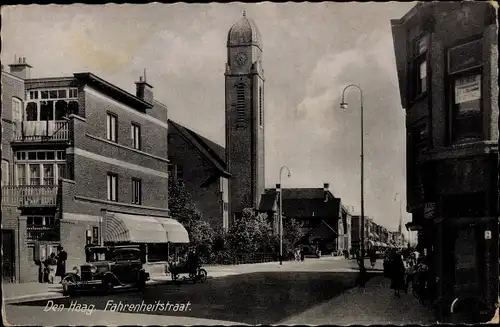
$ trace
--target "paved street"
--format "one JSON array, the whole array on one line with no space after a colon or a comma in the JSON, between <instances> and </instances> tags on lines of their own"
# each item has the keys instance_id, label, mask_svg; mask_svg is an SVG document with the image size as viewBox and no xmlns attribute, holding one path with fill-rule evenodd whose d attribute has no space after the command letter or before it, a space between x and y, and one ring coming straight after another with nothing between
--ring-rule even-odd
<instances>
[{"instance_id":1,"label":"paved street","mask_svg":"<svg viewBox=\"0 0 500 327\"><path fill-rule=\"evenodd\" d=\"M343 321L335 310L328 310L321 315L313 310L324 310L324 306L339 300L343 303L343 308L359 305L360 298L343 298L343 293L354 286L354 281L357 275L355 261L326 257L319 259L309 259L304 262L286 262L281 266L277 263L271 263L252 265L209 267L209 275L219 275L219 278L208 279L204 284L189 284L177 285L166 282L148 287L144 294L135 291L121 292L105 295L94 294L80 295L78 297L49 300L40 300L6 305L5 310L8 324L72 324L80 318L88 324L158 324L162 325L223 324L239 323L248 324L274 324L297 321L304 323L314 324L318 321L336 324ZM113 308L112 304L141 304L143 300L145 304L170 304L170 307L141 308L127 309ZM93 312L68 312L73 300L73 304L86 305ZM63 311L44 311L52 305L64 306ZM395 306L394 313L396 318L399 309ZM379 288L374 294L381 293ZM351 318L356 320L356 314Z\"/></svg>"}]
</instances>

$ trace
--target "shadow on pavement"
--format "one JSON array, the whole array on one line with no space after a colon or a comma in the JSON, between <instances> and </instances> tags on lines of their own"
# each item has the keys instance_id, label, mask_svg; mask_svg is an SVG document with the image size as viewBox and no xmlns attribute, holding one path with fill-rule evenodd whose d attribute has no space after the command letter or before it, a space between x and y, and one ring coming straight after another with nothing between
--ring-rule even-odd
<instances>
[{"instance_id":1,"label":"shadow on pavement","mask_svg":"<svg viewBox=\"0 0 500 327\"><path fill-rule=\"evenodd\" d=\"M68 308L72 301L82 305L94 305L96 310L104 310L111 311L111 304L141 304L143 300L145 304L171 304L170 309L159 310L157 305L155 310L130 311L124 310L115 312L121 312L151 314L169 316L179 316L239 322L249 324L273 324L309 309L340 294L347 289L355 286L357 272L260 272L207 280L204 284L187 284L179 285L171 284L155 285L147 288L144 293L130 291L96 296L98 294L51 300L55 304ZM14 305L47 307L48 300L19 303ZM175 304L186 304L190 302L189 310L175 310ZM368 278L374 276L368 272Z\"/></svg>"}]
</instances>

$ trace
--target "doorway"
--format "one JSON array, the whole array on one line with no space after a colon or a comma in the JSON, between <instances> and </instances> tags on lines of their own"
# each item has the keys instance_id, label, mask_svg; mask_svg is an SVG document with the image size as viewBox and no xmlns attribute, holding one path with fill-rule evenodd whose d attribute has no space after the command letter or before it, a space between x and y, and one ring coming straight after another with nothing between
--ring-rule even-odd
<instances>
[{"instance_id":1,"label":"doorway","mask_svg":"<svg viewBox=\"0 0 500 327\"><path fill-rule=\"evenodd\" d=\"M2 282L7 283L15 282L15 251L14 230L6 230L2 229L2 249L3 253L2 260Z\"/></svg>"}]
</instances>

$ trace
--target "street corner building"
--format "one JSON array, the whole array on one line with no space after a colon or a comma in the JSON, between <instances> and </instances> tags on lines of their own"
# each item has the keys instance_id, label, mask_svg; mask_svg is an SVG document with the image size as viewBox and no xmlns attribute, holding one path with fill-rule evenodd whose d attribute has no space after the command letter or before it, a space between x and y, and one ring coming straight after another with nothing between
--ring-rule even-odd
<instances>
[{"instance_id":1,"label":"street corner building","mask_svg":"<svg viewBox=\"0 0 500 327\"><path fill-rule=\"evenodd\" d=\"M412 213L413 221L406 226L418 231L418 247L430 260L432 298L441 309L440 314L449 312L451 302L474 298L482 307L479 311L494 311L498 296L498 153L499 123L498 92L498 33L496 8L489 2L420 2L402 18L391 21L402 106L406 113L407 141L407 211Z\"/></svg>"},{"instance_id":2,"label":"street corner building","mask_svg":"<svg viewBox=\"0 0 500 327\"><path fill-rule=\"evenodd\" d=\"M167 153L168 133L167 107L154 99L152 87L142 75L136 83L136 96L127 92L91 73L76 73L69 77L30 79L30 67L25 58L16 58L8 73L2 69L2 205L3 281L27 282L39 280L39 268L36 262L42 261L53 252L57 254L57 246L61 244L68 255L66 271L85 263L85 246L91 244L109 245L128 243L142 244L146 254L145 260L155 266L154 262L166 262L170 243L188 243L188 235L183 226L170 216L168 208L168 157Z\"/></svg>"}]
</instances>

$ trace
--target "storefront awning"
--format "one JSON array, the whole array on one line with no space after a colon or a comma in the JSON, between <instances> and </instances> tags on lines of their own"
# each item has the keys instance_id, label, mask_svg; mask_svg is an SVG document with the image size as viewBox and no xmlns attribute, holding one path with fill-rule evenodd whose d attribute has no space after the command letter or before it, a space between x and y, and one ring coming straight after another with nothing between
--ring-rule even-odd
<instances>
[{"instance_id":1,"label":"storefront awning","mask_svg":"<svg viewBox=\"0 0 500 327\"><path fill-rule=\"evenodd\" d=\"M374 245L374 241L370 240L368 240L368 242L370 245Z\"/></svg>"},{"instance_id":2,"label":"storefront awning","mask_svg":"<svg viewBox=\"0 0 500 327\"><path fill-rule=\"evenodd\" d=\"M148 216L115 213L107 214L105 223L104 242L122 243L124 242L143 243L167 243L168 241L165 230L161 223L155 218Z\"/></svg>"},{"instance_id":3,"label":"storefront awning","mask_svg":"<svg viewBox=\"0 0 500 327\"><path fill-rule=\"evenodd\" d=\"M168 242L173 243L189 243L189 236L187 231L183 225L176 220L171 218L156 218L162 225L166 232Z\"/></svg>"}]
</instances>

